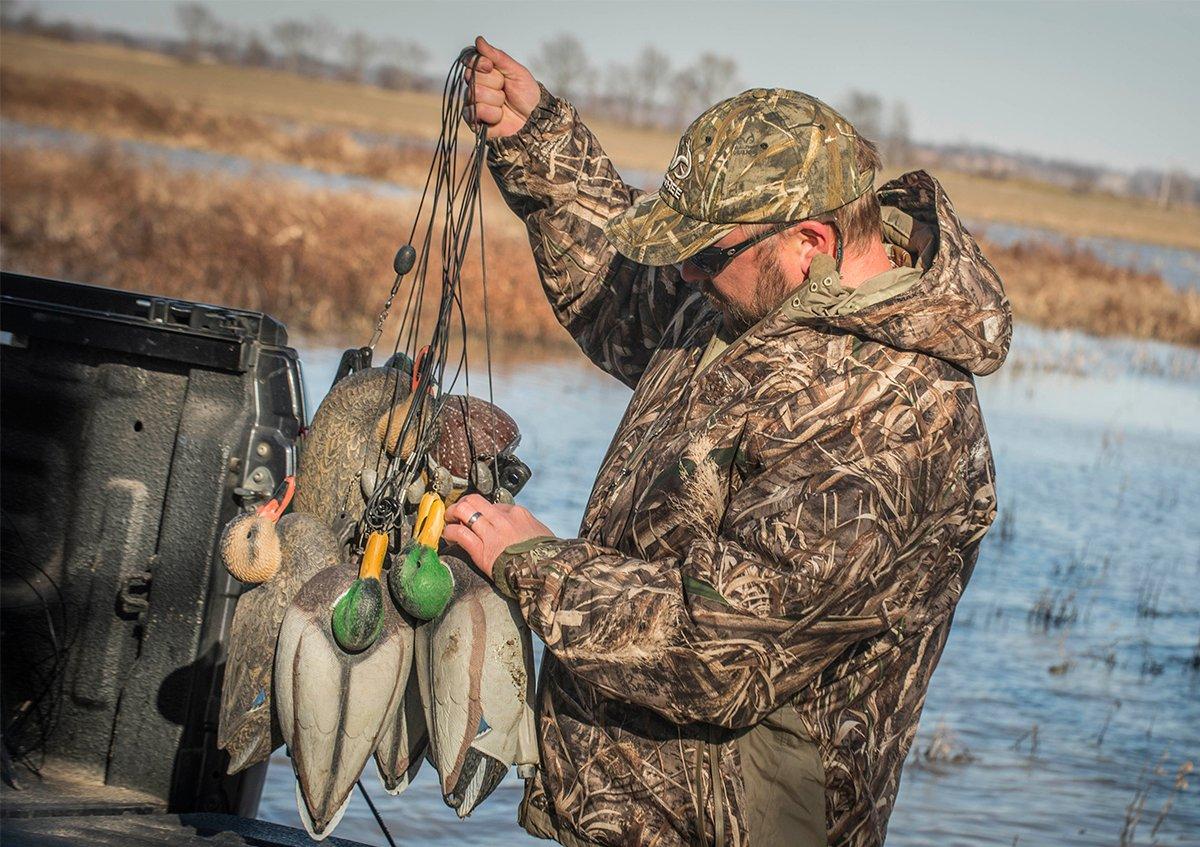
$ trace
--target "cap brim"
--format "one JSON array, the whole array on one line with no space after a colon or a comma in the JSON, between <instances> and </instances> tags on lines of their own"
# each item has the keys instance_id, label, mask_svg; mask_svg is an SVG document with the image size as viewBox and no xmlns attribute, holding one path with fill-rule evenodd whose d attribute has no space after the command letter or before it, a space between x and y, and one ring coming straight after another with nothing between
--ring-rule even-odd
<instances>
[{"instance_id":1,"label":"cap brim","mask_svg":"<svg viewBox=\"0 0 1200 847\"><path fill-rule=\"evenodd\" d=\"M605 225L605 234L620 253L642 264L659 266L679 263L717 241L736 228L737 224L714 223L687 217L667 205L656 192L639 197L629 209L609 220Z\"/></svg>"}]
</instances>

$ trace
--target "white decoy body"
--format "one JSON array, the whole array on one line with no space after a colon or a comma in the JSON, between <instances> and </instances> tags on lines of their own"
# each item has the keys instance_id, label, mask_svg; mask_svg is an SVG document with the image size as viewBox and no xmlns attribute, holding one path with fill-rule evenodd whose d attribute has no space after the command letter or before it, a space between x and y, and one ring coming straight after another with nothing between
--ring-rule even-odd
<instances>
[{"instance_id":1,"label":"white decoy body","mask_svg":"<svg viewBox=\"0 0 1200 847\"><path fill-rule=\"evenodd\" d=\"M330 623L333 606L355 581L354 569L344 564L318 572L300 591L284 616L276 654L274 691L281 732L290 753L297 782L297 805L306 830L316 841L327 837L341 819L355 783L377 745L385 724L402 700L413 662L413 629L389 603L384 603L384 624L378 639L359 654L348 654L336 643Z\"/></svg>"},{"instance_id":2,"label":"white decoy body","mask_svg":"<svg viewBox=\"0 0 1200 847\"><path fill-rule=\"evenodd\" d=\"M516 764L524 777L538 761L533 695L534 674L530 633L518 610L487 581L460 558L442 553L441 559L454 575L454 592L443 613L417 628L415 651L416 670L429 734L429 757L439 773L444 800L461 818L469 815L495 788L511 765Z\"/></svg>"}]
</instances>

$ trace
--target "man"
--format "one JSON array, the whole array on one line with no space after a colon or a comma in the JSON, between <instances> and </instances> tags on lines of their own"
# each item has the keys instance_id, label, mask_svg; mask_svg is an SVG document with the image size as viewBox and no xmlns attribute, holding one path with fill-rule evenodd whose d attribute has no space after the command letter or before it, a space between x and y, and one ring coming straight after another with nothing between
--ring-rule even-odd
<instances>
[{"instance_id":1,"label":"man","mask_svg":"<svg viewBox=\"0 0 1200 847\"><path fill-rule=\"evenodd\" d=\"M524 67L480 38L467 118L488 126L491 170L508 204L526 222L545 291L559 318L594 362L636 390L593 487L578 539L556 539L528 511L467 496L452 509L446 533L512 598L548 648L539 686L540 774L528 784L520 815L526 829L569 845L873 845L883 842L904 759L957 603L995 509L992 460L971 376L998 369L1007 351L1012 317L1000 282L932 177L916 171L873 191L877 156L847 121L826 105L798 92L755 89L712 107L686 130L658 193L643 196L623 183L572 107L541 88Z\"/></svg>"}]
</instances>

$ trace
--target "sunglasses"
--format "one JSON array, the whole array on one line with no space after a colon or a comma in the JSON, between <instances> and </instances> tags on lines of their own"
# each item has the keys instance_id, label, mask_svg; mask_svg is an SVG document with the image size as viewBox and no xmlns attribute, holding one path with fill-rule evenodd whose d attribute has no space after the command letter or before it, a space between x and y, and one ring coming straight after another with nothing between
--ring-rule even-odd
<instances>
[{"instance_id":1,"label":"sunglasses","mask_svg":"<svg viewBox=\"0 0 1200 847\"><path fill-rule=\"evenodd\" d=\"M688 264L709 278L715 277L739 255L750 247L795 225L800 222L792 222L774 228L734 245L723 247L712 246L702 249L684 261L684 264Z\"/></svg>"}]
</instances>

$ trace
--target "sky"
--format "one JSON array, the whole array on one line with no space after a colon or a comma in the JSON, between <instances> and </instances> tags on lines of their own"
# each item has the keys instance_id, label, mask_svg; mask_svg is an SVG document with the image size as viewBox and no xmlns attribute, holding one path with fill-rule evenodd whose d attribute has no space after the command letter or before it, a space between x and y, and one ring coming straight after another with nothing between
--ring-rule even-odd
<instances>
[{"instance_id":1,"label":"sky","mask_svg":"<svg viewBox=\"0 0 1200 847\"><path fill-rule=\"evenodd\" d=\"M1181 168L1200 175L1200 48L1200 2L1103 3L1099 2L706 2L702 0L619 2L522 2L518 0L417 2L350 0L211 0L208 4L219 17L242 28L265 31L278 19L323 16L343 30L360 29L376 36L420 40L432 54L431 72L446 66L477 33L525 63L534 58L542 41L564 31L580 37L595 67L630 61L648 43L667 54L676 67L688 66L701 53L714 52L735 58L746 85L800 89L836 104L852 88L906 104L913 137L921 141L985 143L1003 149L1119 168ZM174 4L165 0L40 0L35 4L45 19L65 19L156 35L178 35Z\"/></svg>"}]
</instances>

